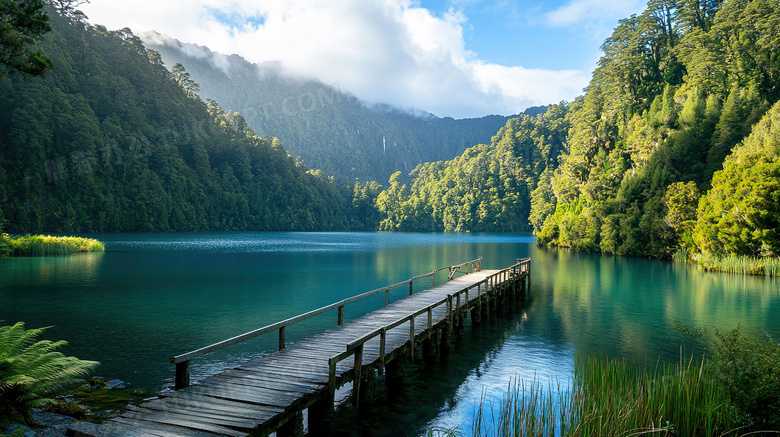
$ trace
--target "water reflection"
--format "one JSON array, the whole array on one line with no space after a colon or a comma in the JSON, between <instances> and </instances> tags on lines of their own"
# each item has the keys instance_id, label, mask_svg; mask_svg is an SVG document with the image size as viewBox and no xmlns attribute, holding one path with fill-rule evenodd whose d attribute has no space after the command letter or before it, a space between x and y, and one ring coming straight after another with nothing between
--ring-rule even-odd
<instances>
[{"instance_id":1,"label":"water reflection","mask_svg":"<svg viewBox=\"0 0 780 437\"><path fill-rule=\"evenodd\" d=\"M67 256L33 257L24 257L2 260L2 270L5 277L1 284L3 288L27 287L32 284L49 285L66 283L77 284L94 282L105 256L105 252L94 252L90 253L80 253Z\"/></svg>"},{"instance_id":2,"label":"water reflection","mask_svg":"<svg viewBox=\"0 0 780 437\"><path fill-rule=\"evenodd\" d=\"M679 263L576 253L535 247L533 236L518 234L287 233L245 232L197 234L112 234L96 236L106 242L107 252L54 258L25 258L0 261L0 320L10 323L22 320L30 327L55 325L46 338L69 340L68 354L102 362L100 373L155 390L173 375L168 357L352 296L449 265L483 256L483 268L502 268L523 257L532 257L532 289L530 299L504 320L469 334L444 365L410 376L410 390L402 395L403 411L385 414L385 426L406 435L432 424L469 427L472 409L484 393L495 397L504 392L511 378L567 381L571 376L574 354L596 352L643 361L660 355L675 360L683 337L673 328L675 319L687 325L730 329L740 323L746 331L764 329L780 337L780 283L778 279L703 272ZM231 362L275 348L276 338L269 335L195 362L193 374L219 368L224 358ZM335 325L336 314L326 314L287 330L290 343ZM352 319L381 304L381 298L347 307L346 319Z\"/></svg>"}]
</instances>

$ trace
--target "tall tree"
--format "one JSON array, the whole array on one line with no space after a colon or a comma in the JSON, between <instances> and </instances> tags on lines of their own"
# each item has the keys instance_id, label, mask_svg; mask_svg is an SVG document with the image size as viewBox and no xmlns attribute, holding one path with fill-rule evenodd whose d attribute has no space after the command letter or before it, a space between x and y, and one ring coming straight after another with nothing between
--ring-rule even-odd
<instances>
[{"instance_id":1,"label":"tall tree","mask_svg":"<svg viewBox=\"0 0 780 437\"><path fill-rule=\"evenodd\" d=\"M48 18L42 0L2 0L0 4L0 76L9 71L16 71L32 75L40 75L52 68L53 64L51 59L35 48L36 38L51 30Z\"/></svg>"}]
</instances>

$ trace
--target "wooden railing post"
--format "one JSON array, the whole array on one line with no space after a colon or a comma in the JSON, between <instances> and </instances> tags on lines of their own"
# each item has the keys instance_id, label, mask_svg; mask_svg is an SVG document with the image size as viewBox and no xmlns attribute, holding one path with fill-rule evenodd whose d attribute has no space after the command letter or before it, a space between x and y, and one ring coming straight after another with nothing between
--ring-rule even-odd
<instances>
[{"instance_id":1,"label":"wooden railing post","mask_svg":"<svg viewBox=\"0 0 780 437\"><path fill-rule=\"evenodd\" d=\"M338 307L338 325L340 326L344 324L344 307L343 305Z\"/></svg>"},{"instance_id":2,"label":"wooden railing post","mask_svg":"<svg viewBox=\"0 0 780 437\"><path fill-rule=\"evenodd\" d=\"M481 317L482 313L482 291L481 287L482 283L478 283L477 286L478 287L477 294L478 292L477 301L478 309Z\"/></svg>"},{"instance_id":3,"label":"wooden railing post","mask_svg":"<svg viewBox=\"0 0 780 437\"><path fill-rule=\"evenodd\" d=\"M414 320L414 316L410 317L410 361L414 363L415 347L415 333Z\"/></svg>"},{"instance_id":4,"label":"wooden railing post","mask_svg":"<svg viewBox=\"0 0 780 437\"><path fill-rule=\"evenodd\" d=\"M380 332L380 361L379 374L382 375L384 374L385 360L386 335L387 330L383 327Z\"/></svg>"},{"instance_id":5,"label":"wooden railing post","mask_svg":"<svg viewBox=\"0 0 780 437\"><path fill-rule=\"evenodd\" d=\"M531 282L531 276L530 263L530 259L526 264L527 272L527 276L528 280L527 282L528 288L530 288Z\"/></svg>"},{"instance_id":6,"label":"wooden railing post","mask_svg":"<svg viewBox=\"0 0 780 437\"><path fill-rule=\"evenodd\" d=\"M285 349L285 327L283 326L279 328L279 350L281 350Z\"/></svg>"},{"instance_id":7,"label":"wooden railing post","mask_svg":"<svg viewBox=\"0 0 780 437\"><path fill-rule=\"evenodd\" d=\"M189 367L189 361L184 361L175 364L175 374L174 389L177 390L190 386Z\"/></svg>"},{"instance_id":8,"label":"wooden railing post","mask_svg":"<svg viewBox=\"0 0 780 437\"><path fill-rule=\"evenodd\" d=\"M335 381L336 373L336 365L337 363L332 357L329 361L329 372L328 391L328 395L329 413L333 413L335 409L335 402L336 380Z\"/></svg>"},{"instance_id":9,"label":"wooden railing post","mask_svg":"<svg viewBox=\"0 0 780 437\"><path fill-rule=\"evenodd\" d=\"M413 280L410 280L409 283L409 295L411 296L413 293Z\"/></svg>"},{"instance_id":10,"label":"wooden railing post","mask_svg":"<svg viewBox=\"0 0 780 437\"><path fill-rule=\"evenodd\" d=\"M362 374L362 366L363 344L361 344L356 347L354 358L354 370L353 393L353 405L359 406L360 390L360 386Z\"/></svg>"}]
</instances>

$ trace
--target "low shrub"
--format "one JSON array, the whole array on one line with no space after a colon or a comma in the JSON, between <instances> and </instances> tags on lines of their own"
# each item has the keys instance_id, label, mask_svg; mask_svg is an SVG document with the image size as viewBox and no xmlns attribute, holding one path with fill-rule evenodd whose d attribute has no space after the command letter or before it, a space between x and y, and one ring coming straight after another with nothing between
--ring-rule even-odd
<instances>
[{"instance_id":1,"label":"low shrub","mask_svg":"<svg viewBox=\"0 0 780 437\"><path fill-rule=\"evenodd\" d=\"M780 345L767 332L760 332L754 337L747 337L740 332L740 326L726 333L716 332L719 344L714 353L713 367L715 378L724 389L737 413L751 424L753 428L760 430L780 430Z\"/></svg>"}]
</instances>

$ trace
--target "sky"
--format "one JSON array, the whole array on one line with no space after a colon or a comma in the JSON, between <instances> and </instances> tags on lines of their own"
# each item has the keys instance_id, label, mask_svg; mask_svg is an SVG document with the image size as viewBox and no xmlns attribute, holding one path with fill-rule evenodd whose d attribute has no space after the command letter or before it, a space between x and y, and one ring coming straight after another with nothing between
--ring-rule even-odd
<instances>
[{"instance_id":1,"label":"sky","mask_svg":"<svg viewBox=\"0 0 780 437\"><path fill-rule=\"evenodd\" d=\"M115 29L128 27L137 35L154 30L184 42L198 44L224 54L237 54L252 62L278 61L289 74L321 80L370 103L385 103L401 108L427 111L441 117L468 118L491 114L514 115L529 107L572 100L582 93L600 56L599 48L621 19L644 10L645 1L631 0L417 0L92 0L80 7L92 23Z\"/></svg>"}]
</instances>

